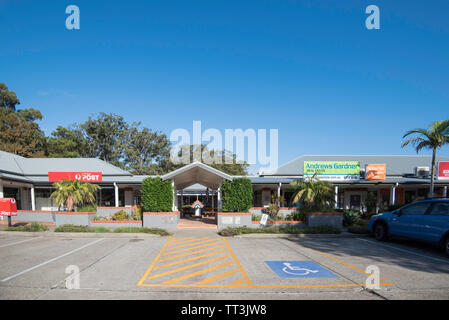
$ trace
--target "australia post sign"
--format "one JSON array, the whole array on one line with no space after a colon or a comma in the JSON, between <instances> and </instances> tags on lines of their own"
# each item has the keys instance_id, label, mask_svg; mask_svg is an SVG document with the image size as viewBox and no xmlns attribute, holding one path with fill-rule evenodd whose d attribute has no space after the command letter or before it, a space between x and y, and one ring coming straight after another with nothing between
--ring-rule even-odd
<instances>
[{"instance_id":1,"label":"australia post sign","mask_svg":"<svg viewBox=\"0 0 449 320\"><path fill-rule=\"evenodd\" d=\"M449 162L439 162L438 165L438 180L449 180Z\"/></svg>"},{"instance_id":2,"label":"australia post sign","mask_svg":"<svg viewBox=\"0 0 449 320\"><path fill-rule=\"evenodd\" d=\"M17 209L16 200L13 198L0 198L0 216L17 216Z\"/></svg>"},{"instance_id":3,"label":"australia post sign","mask_svg":"<svg viewBox=\"0 0 449 320\"><path fill-rule=\"evenodd\" d=\"M49 181L73 180L77 180L87 182L101 182L102 180L102 173L100 172L48 172L48 177Z\"/></svg>"}]
</instances>

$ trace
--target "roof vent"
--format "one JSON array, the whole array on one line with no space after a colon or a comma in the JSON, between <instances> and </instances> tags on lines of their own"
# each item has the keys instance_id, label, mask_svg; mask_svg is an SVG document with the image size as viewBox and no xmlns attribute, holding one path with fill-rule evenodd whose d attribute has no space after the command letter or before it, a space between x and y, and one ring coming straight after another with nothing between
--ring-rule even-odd
<instances>
[{"instance_id":1,"label":"roof vent","mask_svg":"<svg viewBox=\"0 0 449 320\"><path fill-rule=\"evenodd\" d=\"M429 167L421 167L419 166L415 168L415 176L417 177L424 178L428 178L430 175L430 171Z\"/></svg>"}]
</instances>

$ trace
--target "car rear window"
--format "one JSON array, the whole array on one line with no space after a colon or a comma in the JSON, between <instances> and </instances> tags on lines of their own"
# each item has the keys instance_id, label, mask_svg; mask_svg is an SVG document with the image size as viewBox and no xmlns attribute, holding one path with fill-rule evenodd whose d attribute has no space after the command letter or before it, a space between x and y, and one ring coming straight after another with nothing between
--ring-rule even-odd
<instances>
[{"instance_id":1,"label":"car rear window","mask_svg":"<svg viewBox=\"0 0 449 320\"><path fill-rule=\"evenodd\" d=\"M430 214L433 215L442 215L449 216L449 202L438 202L436 203L435 203Z\"/></svg>"}]
</instances>

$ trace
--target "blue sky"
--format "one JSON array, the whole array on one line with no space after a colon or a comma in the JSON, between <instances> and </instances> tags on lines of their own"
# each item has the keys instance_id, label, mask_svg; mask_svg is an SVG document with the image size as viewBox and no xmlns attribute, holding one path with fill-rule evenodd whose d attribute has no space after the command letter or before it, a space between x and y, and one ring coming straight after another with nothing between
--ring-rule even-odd
<instances>
[{"instance_id":1,"label":"blue sky","mask_svg":"<svg viewBox=\"0 0 449 320\"><path fill-rule=\"evenodd\" d=\"M17 93L22 103L19 108L36 107L45 115L40 125L48 134L58 126L86 120L89 115L101 112L122 114L129 121L142 121L143 125L169 134L173 129L182 128L192 131L192 120L202 120L203 129L216 128L224 132L225 128L279 129L279 164L284 163L302 154L415 154L412 148L401 149L402 134L408 129L427 126L434 120L449 119L449 1L323 1L280 0L234 1L170 1L0 1L0 80ZM381 30L366 30L365 25L365 7L373 3L380 8ZM71 4L77 5L81 12L81 30L65 29L65 7ZM445 147L439 154L448 156L449 148Z\"/></svg>"}]
</instances>

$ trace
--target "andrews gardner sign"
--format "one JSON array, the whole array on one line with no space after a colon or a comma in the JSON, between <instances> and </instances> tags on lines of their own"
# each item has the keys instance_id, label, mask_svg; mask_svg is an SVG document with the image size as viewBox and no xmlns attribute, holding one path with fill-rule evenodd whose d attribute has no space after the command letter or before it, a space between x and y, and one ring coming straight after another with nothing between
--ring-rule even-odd
<instances>
[{"instance_id":1,"label":"andrews gardner sign","mask_svg":"<svg viewBox=\"0 0 449 320\"><path fill-rule=\"evenodd\" d=\"M360 180L360 161L304 161L304 177L309 177L315 175L318 179L322 180L335 181L348 181Z\"/></svg>"}]
</instances>

